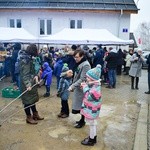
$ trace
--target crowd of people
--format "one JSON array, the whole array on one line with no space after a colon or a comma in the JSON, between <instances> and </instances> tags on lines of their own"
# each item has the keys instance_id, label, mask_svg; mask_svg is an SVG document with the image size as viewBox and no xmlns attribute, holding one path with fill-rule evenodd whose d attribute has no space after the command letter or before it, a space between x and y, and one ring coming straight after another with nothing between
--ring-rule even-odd
<instances>
[{"instance_id":1,"label":"crowd of people","mask_svg":"<svg viewBox=\"0 0 150 150\"><path fill-rule=\"evenodd\" d=\"M112 47L106 48L99 45L90 49L87 45L82 47L79 45L66 46L60 49L52 47L49 48L48 45L44 45L39 51L35 44L29 44L26 49L22 49L20 43L16 43L13 45L7 44L6 50L1 44L0 47L0 51L4 52L5 50L5 55L1 55L0 60L0 77L5 76L11 76L12 81L17 87L21 93L25 92L21 97L25 112L26 116L26 122L30 124L37 124L39 120L45 119L39 115L39 112L36 107L36 103L39 99L38 92L39 83L44 80L45 90L44 97L49 97L51 93L52 80L55 75L57 81L56 96L60 97L61 101L60 105L61 105L60 113L57 116L60 118L65 118L69 117L70 110L69 107L68 100L71 92L73 92L72 103L72 114L81 114L81 119L76 122L75 128L82 128L88 122L90 129L89 136L82 141L81 144L86 145L92 146L97 143L97 138L96 129L97 121L96 121L99 116L102 101L101 96L101 83L107 84L106 88L111 89L116 88L116 83L117 75L121 75L123 71L125 75L129 75L131 78L131 89L139 89L138 82L139 84L139 78L141 75L142 64L145 60L142 55L142 51L140 48L136 53L132 50L127 51L122 49L117 50ZM148 81L149 91L145 94L150 94L150 66L149 64L148 71ZM150 64L150 56L149 56L146 63ZM136 83L134 87L134 79Z\"/></svg>"}]
</instances>

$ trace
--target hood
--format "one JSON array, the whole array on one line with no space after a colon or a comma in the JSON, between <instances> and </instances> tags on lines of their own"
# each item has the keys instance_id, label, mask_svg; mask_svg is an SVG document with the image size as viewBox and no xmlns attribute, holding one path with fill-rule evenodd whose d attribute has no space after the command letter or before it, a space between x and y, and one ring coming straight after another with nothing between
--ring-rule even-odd
<instances>
[{"instance_id":1,"label":"hood","mask_svg":"<svg viewBox=\"0 0 150 150\"><path fill-rule=\"evenodd\" d=\"M18 53L18 58L16 59L21 60L25 60L23 61L28 62L31 58L31 56L27 54L25 50L20 50Z\"/></svg>"},{"instance_id":2,"label":"hood","mask_svg":"<svg viewBox=\"0 0 150 150\"><path fill-rule=\"evenodd\" d=\"M43 65L43 67L44 69L48 67L49 67L48 61L47 63L46 61Z\"/></svg>"}]
</instances>

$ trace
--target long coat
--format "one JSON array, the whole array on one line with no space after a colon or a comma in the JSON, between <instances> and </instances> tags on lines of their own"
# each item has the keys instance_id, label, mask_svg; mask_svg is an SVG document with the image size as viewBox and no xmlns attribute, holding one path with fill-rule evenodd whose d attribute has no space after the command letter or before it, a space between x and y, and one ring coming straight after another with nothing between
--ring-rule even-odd
<instances>
[{"instance_id":1,"label":"long coat","mask_svg":"<svg viewBox=\"0 0 150 150\"><path fill-rule=\"evenodd\" d=\"M36 74L35 67L33 61L33 60L24 50L20 56L19 62L20 78L20 88L21 92L24 92L29 86L33 86L35 83L34 78ZM37 86L34 87L30 90L32 91L27 91L26 93L21 96L21 97L23 104L30 105L28 104L33 104L39 100L38 92L37 87Z\"/></svg>"},{"instance_id":2,"label":"long coat","mask_svg":"<svg viewBox=\"0 0 150 150\"><path fill-rule=\"evenodd\" d=\"M133 54L130 60L131 62L131 66L129 71L129 75L135 77L141 77L142 63L144 62L144 58L141 56L138 60L134 60L137 56L136 52L135 54Z\"/></svg>"},{"instance_id":3,"label":"long coat","mask_svg":"<svg viewBox=\"0 0 150 150\"><path fill-rule=\"evenodd\" d=\"M88 61L87 60L83 62L78 66L77 71L75 71L73 82L73 85L72 83L71 87L74 91L72 105L72 109L74 110L78 110L80 111L82 104L83 98L84 94L83 96L83 91L80 87L81 83L84 81L86 81L86 73L90 68L91 70L91 67Z\"/></svg>"}]
</instances>

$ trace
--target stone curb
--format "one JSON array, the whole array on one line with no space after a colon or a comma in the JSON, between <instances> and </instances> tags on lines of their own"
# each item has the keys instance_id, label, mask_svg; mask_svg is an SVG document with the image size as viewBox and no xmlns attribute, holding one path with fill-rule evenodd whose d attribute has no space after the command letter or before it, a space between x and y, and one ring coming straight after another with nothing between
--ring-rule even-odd
<instances>
[{"instance_id":1,"label":"stone curb","mask_svg":"<svg viewBox=\"0 0 150 150\"><path fill-rule=\"evenodd\" d=\"M147 129L148 113L148 104L141 104L141 108L140 110L138 119L136 132L135 137L134 145L133 150L147 150Z\"/></svg>"}]
</instances>

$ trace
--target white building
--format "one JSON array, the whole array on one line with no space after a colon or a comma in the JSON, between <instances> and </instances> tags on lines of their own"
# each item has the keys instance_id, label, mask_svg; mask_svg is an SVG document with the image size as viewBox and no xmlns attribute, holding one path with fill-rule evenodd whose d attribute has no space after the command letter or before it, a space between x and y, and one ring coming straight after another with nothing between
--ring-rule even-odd
<instances>
[{"instance_id":1,"label":"white building","mask_svg":"<svg viewBox=\"0 0 150 150\"><path fill-rule=\"evenodd\" d=\"M20 27L24 28L35 36L38 37L52 34L56 33L60 31L64 28L83 28L102 29L106 29L118 37L122 39L128 40L130 31L130 18L131 14L138 14L138 9L133 0L0 0L0 27L7 27L20 28Z\"/></svg>"}]
</instances>

